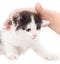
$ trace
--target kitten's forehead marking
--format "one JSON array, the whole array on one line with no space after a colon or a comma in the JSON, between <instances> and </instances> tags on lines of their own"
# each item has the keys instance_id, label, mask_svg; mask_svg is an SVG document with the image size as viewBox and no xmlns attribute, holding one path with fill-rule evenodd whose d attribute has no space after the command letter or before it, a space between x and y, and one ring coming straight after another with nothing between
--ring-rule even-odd
<instances>
[{"instance_id":1,"label":"kitten's forehead marking","mask_svg":"<svg viewBox=\"0 0 60 64\"><path fill-rule=\"evenodd\" d=\"M31 22L32 20L31 25L32 30L35 30L36 28L35 19L34 21L34 16L32 14L31 18Z\"/></svg>"},{"instance_id":2,"label":"kitten's forehead marking","mask_svg":"<svg viewBox=\"0 0 60 64\"><path fill-rule=\"evenodd\" d=\"M31 17L31 22L32 23L28 24L27 28L29 28L30 27L32 32L35 33L36 31L36 26L33 14Z\"/></svg>"}]
</instances>

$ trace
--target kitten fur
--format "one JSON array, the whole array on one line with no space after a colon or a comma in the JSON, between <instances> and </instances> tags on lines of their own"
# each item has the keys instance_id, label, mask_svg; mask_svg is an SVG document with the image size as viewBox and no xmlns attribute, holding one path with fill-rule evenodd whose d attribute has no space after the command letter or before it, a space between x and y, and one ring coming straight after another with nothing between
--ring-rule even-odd
<instances>
[{"instance_id":1,"label":"kitten fur","mask_svg":"<svg viewBox=\"0 0 60 64\"><path fill-rule=\"evenodd\" d=\"M15 59L21 54L25 52L26 52L27 49L32 48L37 54L42 56L43 58L51 60L50 59L56 60L54 59L57 59L57 56L53 55L52 55L47 52L46 51L41 45L39 41L39 39L38 35L39 35L42 23L43 23L40 15L27 11L23 11L21 12L16 12L13 16L8 24L9 24L11 28L10 29L9 31L8 31L4 29L1 31L0 30L1 34L0 32L1 35L0 40L0 50L1 48L0 52L4 52L2 53L6 54L6 56L10 59L14 60Z\"/></svg>"}]
</instances>

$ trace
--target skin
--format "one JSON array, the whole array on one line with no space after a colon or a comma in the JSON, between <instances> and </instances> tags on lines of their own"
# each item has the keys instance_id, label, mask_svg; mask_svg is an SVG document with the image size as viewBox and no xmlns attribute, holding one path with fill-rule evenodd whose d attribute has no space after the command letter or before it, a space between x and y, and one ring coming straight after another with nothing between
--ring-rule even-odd
<instances>
[{"instance_id":1,"label":"skin","mask_svg":"<svg viewBox=\"0 0 60 64\"><path fill-rule=\"evenodd\" d=\"M56 32L56 33L60 35L60 13L54 12L56 11L47 10L41 7L41 6L38 2L35 6L35 10L36 8L37 13L41 15L43 20L51 21L49 22L51 23L47 26L50 28Z\"/></svg>"},{"instance_id":2,"label":"skin","mask_svg":"<svg viewBox=\"0 0 60 64\"><path fill-rule=\"evenodd\" d=\"M14 10L9 16L5 22L4 25L6 28L6 30L9 30L10 29L10 25L9 27L8 22L9 22L11 17L13 17L14 13L14 12L18 12L25 11L26 10L31 12L38 13L40 16L41 14L42 19L45 20L50 21L50 24L47 26L50 28L56 32L56 33L60 35L60 13L54 12L56 11L47 10L43 8L42 7L38 2L35 6L35 8L22 8Z\"/></svg>"}]
</instances>

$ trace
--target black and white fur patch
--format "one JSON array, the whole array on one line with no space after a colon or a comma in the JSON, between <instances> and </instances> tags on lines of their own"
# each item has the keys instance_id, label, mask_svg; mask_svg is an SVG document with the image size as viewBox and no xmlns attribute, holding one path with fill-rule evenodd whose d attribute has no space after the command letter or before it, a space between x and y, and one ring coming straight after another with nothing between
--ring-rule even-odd
<instances>
[{"instance_id":1,"label":"black and white fur patch","mask_svg":"<svg viewBox=\"0 0 60 64\"><path fill-rule=\"evenodd\" d=\"M37 14L28 11L22 11L22 12L15 13L13 17L12 20L16 27L17 26L16 28L16 30L19 30L19 29L26 29L27 26L29 23L31 23L31 17L33 15L35 22L37 30L41 28L42 19L41 18L40 15L37 15ZM12 22L9 22L12 25ZM18 25L18 26L17 25Z\"/></svg>"},{"instance_id":2,"label":"black and white fur patch","mask_svg":"<svg viewBox=\"0 0 60 64\"><path fill-rule=\"evenodd\" d=\"M50 59L54 60L57 59L57 56L49 54L46 54L49 52L46 52L46 51L41 45L39 36L38 36L40 32L41 25L45 26L44 25L47 23L42 24L42 20L40 15L27 11L21 11L23 12L18 12L14 14L9 23L8 23L10 26L11 27L9 31L8 31L4 29L3 30L2 32L1 30L1 39L0 43L1 41L0 46L0 52L5 53L8 58L12 60L16 59L19 55L26 51L28 48L32 48L37 54L42 56L43 58L47 59L51 60ZM2 42L2 46L1 44Z\"/></svg>"}]
</instances>

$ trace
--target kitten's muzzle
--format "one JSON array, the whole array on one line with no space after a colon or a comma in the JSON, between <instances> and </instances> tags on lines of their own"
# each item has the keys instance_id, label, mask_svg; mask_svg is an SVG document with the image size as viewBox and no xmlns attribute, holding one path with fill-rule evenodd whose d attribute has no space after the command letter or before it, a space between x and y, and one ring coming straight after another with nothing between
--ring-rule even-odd
<instances>
[{"instance_id":1,"label":"kitten's muzzle","mask_svg":"<svg viewBox=\"0 0 60 64\"><path fill-rule=\"evenodd\" d=\"M34 34L33 35L32 39L34 39L38 36L35 34Z\"/></svg>"}]
</instances>

